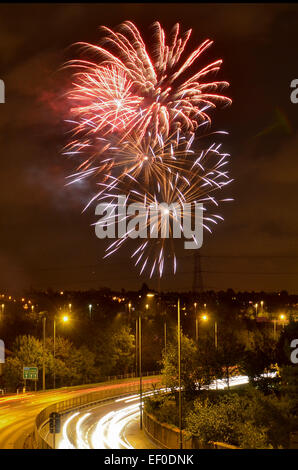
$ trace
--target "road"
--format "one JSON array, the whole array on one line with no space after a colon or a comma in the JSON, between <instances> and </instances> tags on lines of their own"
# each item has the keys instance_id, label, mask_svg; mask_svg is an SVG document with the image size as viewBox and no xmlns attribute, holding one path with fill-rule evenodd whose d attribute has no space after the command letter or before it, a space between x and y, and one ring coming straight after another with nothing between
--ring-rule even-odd
<instances>
[{"instance_id":1,"label":"road","mask_svg":"<svg viewBox=\"0 0 298 470\"><path fill-rule=\"evenodd\" d=\"M139 406L139 396L136 394L111 400L79 411L72 411L63 418L62 433L57 437L56 448L104 448L108 449L135 448L157 448L143 433L138 432ZM0 449L23 448L26 437L33 431L35 417L42 409L51 404L93 391L108 390L121 386L138 385L138 379L131 379L120 382L106 383L79 389L67 388L44 392L33 392L20 395L0 398ZM230 386L236 386L248 382L248 377L244 376L231 377ZM212 384L209 388L226 388L226 382L218 380L216 384ZM143 382L158 382L159 378L146 378Z\"/></svg>"},{"instance_id":2,"label":"road","mask_svg":"<svg viewBox=\"0 0 298 470\"><path fill-rule=\"evenodd\" d=\"M139 395L136 394L116 399L112 399L108 403L104 403L80 410L74 410L66 415L63 419L61 433L57 436L56 443L56 448L67 449L151 449L159 448L139 429ZM248 383L248 377L239 375L230 379L230 387L237 386ZM222 389L227 388L227 384L225 380L219 380L210 385L211 389ZM48 442L52 443L52 436L45 432ZM144 394L144 397L155 393L151 391Z\"/></svg>"},{"instance_id":3,"label":"road","mask_svg":"<svg viewBox=\"0 0 298 470\"><path fill-rule=\"evenodd\" d=\"M64 416L62 420L61 433L56 436L56 448L65 449L122 449L145 448L152 449L157 448L155 444L147 438L145 434L139 430L139 395L135 394L111 400L107 402L79 410L75 410ZM49 443L53 443L52 436L48 432L48 425L43 433L44 436ZM146 392L143 397L153 394L153 392Z\"/></svg>"},{"instance_id":4,"label":"road","mask_svg":"<svg viewBox=\"0 0 298 470\"><path fill-rule=\"evenodd\" d=\"M23 448L26 439L34 429L35 418L40 411L51 404L90 392L113 388L121 386L134 385L138 385L138 379L126 379L125 381L119 382L104 383L99 385L87 386L80 388L65 388L43 392L28 392L24 394L4 397L0 397L0 449L19 449ZM146 378L147 381L155 382L159 379Z\"/></svg>"}]
</instances>

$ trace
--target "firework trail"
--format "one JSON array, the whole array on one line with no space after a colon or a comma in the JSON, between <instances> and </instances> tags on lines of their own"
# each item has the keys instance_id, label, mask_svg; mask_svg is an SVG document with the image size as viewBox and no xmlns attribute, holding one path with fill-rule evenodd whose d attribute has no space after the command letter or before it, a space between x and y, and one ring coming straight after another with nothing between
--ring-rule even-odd
<instances>
[{"instance_id":1,"label":"firework trail","mask_svg":"<svg viewBox=\"0 0 298 470\"><path fill-rule=\"evenodd\" d=\"M69 93L73 137L63 152L79 162L76 172L69 177L71 184L92 177L99 188L86 207L95 202L104 202L107 208L116 207L118 195L126 194L126 203L139 202L146 207L144 222L149 229L150 206L162 204L204 203L204 229L211 231L210 226L223 218L209 210L209 205L217 207L219 202L213 194L231 182L226 167L228 155L220 151L220 145L214 143L204 150L200 144L200 138L207 135L211 122L209 112L219 104L228 104L232 101L219 93L229 83L221 81L208 81L208 76L219 70L222 60L217 60L193 73L194 63L213 42L208 39L190 54L186 55L186 47L191 34L191 29L180 36L179 25L175 24L167 44L165 33L158 22L154 24L154 49L150 56L138 30L133 23L126 21L116 31L103 27L105 35L103 46L80 43L87 54L92 54L96 59L71 61L67 64L75 70L72 87ZM172 237L142 240L132 255L141 273L149 267L151 277L157 271L161 277L166 262L171 258L176 273L177 262ZM115 253L129 239L129 228L126 233L108 246L105 257ZM163 229L161 220L157 217L153 224L159 231ZM172 219L177 219L175 212L169 214Z\"/></svg>"},{"instance_id":2,"label":"firework trail","mask_svg":"<svg viewBox=\"0 0 298 470\"><path fill-rule=\"evenodd\" d=\"M160 136L157 144L151 147L150 136L138 144L132 140L126 143L121 153L115 153L117 161L113 168L120 168L119 175L113 174L105 174L105 180L98 183L100 189L92 199L98 202L104 202L107 210L113 208L110 214L110 224L118 224L125 219L127 228L124 236L110 243L106 250L105 258L117 252L130 237L130 231L129 222L136 216L122 215L117 212L118 206L118 196L126 195L125 204L140 203L144 208L144 212L140 219L142 225L151 236L153 229L162 234L165 227L165 221L158 212L152 213L152 208L164 203L177 209L169 212L169 237L162 236L158 239L149 238L141 241L132 256L141 273L148 267L151 276L157 272L162 276L164 269L165 262L171 260L174 274L177 264L173 240L172 221L179 222L182 235L185 231L178 216L181 215L178 209L184 204L197 203L203 203L205 212L203 226L207 231L212 232L211 226L223 219L220 215L214 212L224 199L218 200L214 194L232 181L224 167L228 164L228 154L221 152L221 145L214 143L208 148L197 153L192 150L190 141L169 139L164 143ZM184 217L188 217L193 222L195 215L193 211L183 213ZM96 224L109 225L109 218Z\"/></svg>"},{"instance_id":3,"label":"firework trail","mask_svg":"<svg viewBox=\"0 0 298 470\"><path fill-rule=\"evenodd\" d=\"M103 43L107 45L106 48L100 46L82 43L87 52L95 54L97 61L77 60L71 61L68 65L77 68L73 89L69 95L74 105L71 112L77 117L77 132L86 131L90 134L102 131L105 135L116 133L122 138L134 131L140 141L150 128L153 138L158 134L167 135L179 128L184 132L194 132L202 122L212 123L207 111L211 108L216 107L217 103L228 104L232 101L218 92L229 84L223 81L203 81L211 74L219 70L222 60L217 60L202 68L189 77L189 70L194 63L213 42L207 39L188 56L182 58L185 54L185 49L191 34L191 29L179 38L179 24L175 25L170 35L170 43L166 44L165 33L158 22L154 24L155 32L155 46L151 57L148 52L139 32L133 23L126 21L115 32L106 27L102 28L106 34Z\"/></svg>"}]
</instances>

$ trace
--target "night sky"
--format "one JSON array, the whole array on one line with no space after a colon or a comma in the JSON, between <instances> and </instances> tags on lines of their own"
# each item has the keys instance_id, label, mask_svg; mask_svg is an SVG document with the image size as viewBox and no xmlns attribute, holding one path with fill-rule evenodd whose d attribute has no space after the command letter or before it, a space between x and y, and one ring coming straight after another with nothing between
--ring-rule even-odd
<instances>
[{"instance_id":1,"label":"night sky","mask_svg":"<svg viewBox=\"0 0 298 470\"><path fill-rule=\"evenodd\" d=\"M269 291L284 289L298 293L298 220L297 216L298 200L298 105L290 102L290 82L298 77L298 5L240 5L158 4L152 4L18 5L0 5L0 78L4 80L6 88L6 104L0 104L0 151L1 157L0 190L1 197L0 290L18 291L29 288L82 289L104 287L133 289L148 281L146 276L139 276L125 249L108 261L102 259L104 244L96 238L92 224L96 219L93 210L83 214L81 212L90 194L87 187L65 186L65 177L73 170L73 164L62 155L62 148L67 142L65 119L67 108L65 95L71 74L60 70L62 63L77 56L72 44L78 41L96 43L101 36L98 27L102 25L113 27L128 19L136 23L150 47L150 25L158 19L168 32L176 22L180 22L183 30L193 28L192 43L193 48L208 37L216 42L203 56L206 65L216 58L223 58L224 62L217 79L230 81L231 85L226 92L233 100L233 105L214 114L213 128L227 130L230 134L223 139L223 148L232 155L230 169L234 181L227 192L235 201L224 206L225 221L216 227L212 236L206 235L201 252L204 289L262 290ZM191 253L185 250L179 259L177 276L169 275L162 279L160 287L165 290L192 290L193 262ZM157 288L157 279L153 279L148 285Z\"/></svg>"}]
</instances>

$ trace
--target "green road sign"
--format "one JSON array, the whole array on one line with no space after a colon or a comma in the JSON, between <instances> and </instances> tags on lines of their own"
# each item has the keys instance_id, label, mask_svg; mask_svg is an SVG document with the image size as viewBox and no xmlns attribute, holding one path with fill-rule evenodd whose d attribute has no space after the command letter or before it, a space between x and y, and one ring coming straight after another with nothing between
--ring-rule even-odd
<instances>
[{"instance_id":1,"label":"green road sign","mask_svg":"<svg viewBox=\"0 0 298 470\"><path fill-rule=\"evenodd\" d=\"M36 367L23 367L23 379L27 379L36 380L38 379L38 368Z\"/></svg>"}]
</instances>

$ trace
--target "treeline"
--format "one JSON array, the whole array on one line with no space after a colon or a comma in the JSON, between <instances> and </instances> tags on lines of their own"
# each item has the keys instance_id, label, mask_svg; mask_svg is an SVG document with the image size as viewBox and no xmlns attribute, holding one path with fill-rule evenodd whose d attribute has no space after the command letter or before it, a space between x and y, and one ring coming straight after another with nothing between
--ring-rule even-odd
<instances>
[{"instance_id":1,"label":"treeline","mask_svg":"<svg viewBox=\"0 0 298 470\"><path fill-rule=\"evenodd\" d=\"M39 377L37 383L37 389L42 389L42 374L43 362L45 358L46 382L46 388L52 388L54 384L54 373L56 387L69 386L98 382L105 377L110 376L131 373L134 369L134 353L135 349L134 338L128 326L123 326L118 329L111 328L102 335L89 346L87 337L85 344L77 347L65 337L56 336L54 357L54 346L52 337L46 339L45 356L42 341L34 336L30 335L17 336L13 344L11 352L6 359L3 369L2 386L10 392L23 387L23 367L39 367ZM34 389L35 385L32 380L27 380L27 389Z\"/></svg>"},{"instance_id":2,"label":"treeline","mask_svg":"<svg viewBox=\"0 0 298 470\"><path fill-rule=\"evenodd\" d=\"M245 339L244 331L240 332L230 326L225 328L218 337L218 345L214 344L212 335L204 335L198 343L183 333L181 339L181 373L183 418L182 423L184 430L197 437L202 448L207 448L211 441L218 441L243 448L289 448L291 444L291 434L298 431L298 368L291 360L292 347L291 343L294 338L298 338L298 322L291 322L281 333L277 341L266 334L266 330L256 330L250 333L250 340ZM159 422L178 426L178 395L177 338L174 338L163 353L162 372L164 385L172 391L168 393L151 397L146 400L145 409L156 417ZM246 375L250 383L232 387L234 375Z\"/></svg>"}]
</instances>

